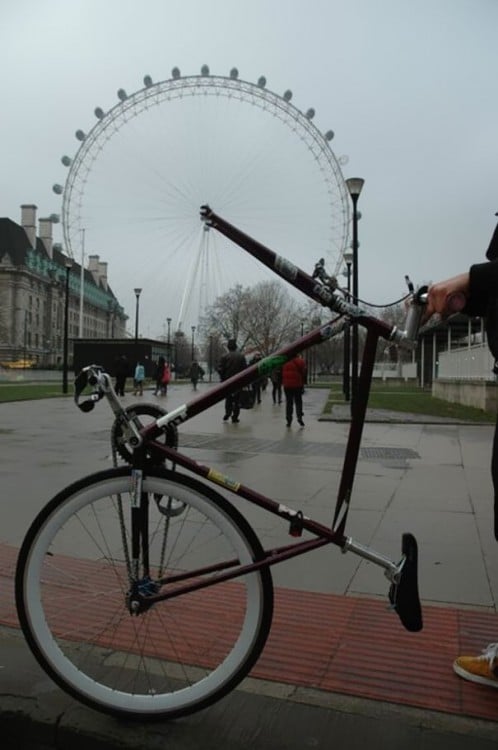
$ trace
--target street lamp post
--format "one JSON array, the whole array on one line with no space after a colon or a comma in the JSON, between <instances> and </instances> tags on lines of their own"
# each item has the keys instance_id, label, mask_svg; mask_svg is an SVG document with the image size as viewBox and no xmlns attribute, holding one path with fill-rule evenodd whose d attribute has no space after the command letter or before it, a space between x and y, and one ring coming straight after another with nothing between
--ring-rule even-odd
<instances>
[{"instance_id":1,"label":"street lamp post","mask_svg":"<svg viewBox=\"0 0 498 750\"><path fill-rule=\"evenodd\" d=\"M209 383L213 382L212 381L213 359L213 336L211 333L209 336Z\"/></svg>"},{"instance_id":2,"label":"street lamp post","mask_svg":"<svg viewBox=\"0 0 498 750\"><path fill-rule=\"evenodd\" d=\"M63 375L62 388L63 394L68 394L68 342L69 320L69 278L72 265L71 261L68 259L65 264L65 269L66 273L65 278L65 293L64 316L63 356Z\"/></svg>"},{"instance_id":3,"label":"street lamp post","mask_svg":"<svg viewBox=\"0 0 498 750\"><path fill-rule=\"evenodd\" d=\"M136 356L138 353L138 345L139 323L139 300L142 289L140 288L135 288L134 291L136 298L136 303L135 326L135 348Z\"/></svg>"},{"instance_id":4,"label":"street lamp post","mask_svg":"<svg viewBox=\"0 0 498 750\"><path fill-rule=\"evenodd\" d=\"M350 402L350 371L351 345L350 328L348 324L344 330L344 353L343 376L343 389L344 397L346 402ZM346 269L345 273L347 280L347 291L348 301L350 300L351 288L351 268L353 257L353 252L351 248L347 248L343 255L344 260L346 264Z\"/></svg>"},{"instance_id":5,"label":"street lamp post","mask_svg":"<svg viewBox=\"0 0 498 750\"><path fill-rule=\"evenodd\" d=\"M196 328L195 324L194 326L193 324L191 327L192 334L191 345L191 361L195 360L194 359L194 336Z\"/></svg>"},{"instance_id":6,"label":"street lamp post","mask_svg":"<svg viewBox=\"0 0 498 750\"><path fill-rule=\"evenodd\" d=\"M166 319L167 323L167 343L168 359L171 364L171 352L170 335L170 331L172 319L173 318L169 317Z\"/></svg>"},{"instance_id":7,"label":"street lamp post","mask_svg":"<svg viewBox=\"0 0 498 750\"><path fill-rule=\"evenodd\" d=\"M365 181L361 178L350 178L345 181L353 204L352 231L353 270L352 299L354 304L358 305L358 218L357 203ZM357 321L353 320L352 327L351 379L351 409L354 410L357 395L358 377L358 361L359 351L358 328Z\"/></svg>"}]
</instances>

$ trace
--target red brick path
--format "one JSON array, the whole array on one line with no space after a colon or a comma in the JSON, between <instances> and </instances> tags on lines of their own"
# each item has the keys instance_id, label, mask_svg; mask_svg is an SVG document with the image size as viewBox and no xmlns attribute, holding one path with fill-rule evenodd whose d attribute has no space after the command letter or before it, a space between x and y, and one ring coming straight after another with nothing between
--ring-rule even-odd
<instances>
[{"instance_id":1,"label":"red brick path","mask_svg":"<svg viewBox=\"0 0 498 750\"><path fill-rule=\"evenodd\" d=\"M498 617L492 613L431 606L424 606L424 628L421 633L412 634L404 630L396 615L387 611L387 603L376 600L307 592L279 588L276 592L274 619L271 633L261 658L252 672L253 677L428 709L493 720L498 719L498 691L468 683L453 674L451 667L454 657L461 653L478 653L488 643L498 640ZM0 625L19 626L15 610L13 583L16 549L0 543Z\"/></svg>"}]
</instances>

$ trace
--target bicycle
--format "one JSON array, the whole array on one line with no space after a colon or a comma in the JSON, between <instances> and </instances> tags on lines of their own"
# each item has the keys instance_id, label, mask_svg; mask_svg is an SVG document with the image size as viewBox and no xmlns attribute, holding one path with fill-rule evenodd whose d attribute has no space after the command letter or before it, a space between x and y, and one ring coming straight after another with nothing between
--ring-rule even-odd
<instances>
[{"instance_id":1,"label":"bicycle","mask_svg":"<svg viewBox=\"0 0 498 750\"><path fill-rule=\"evenodd\" d=\"M58 493L33 520L20 549L16 573L16 604L23 633L37 661L61 688L91 708L127 718L156 719L180 717L205 707L227 694L247 675L260 656L271 627L273 607L271 566L331 543L382 567L389 582L388 599L404 627L417 633L423 624L417 581L417 542L411 533L402 534L400 559L397 563L345 535L345 531L378 341L381 337L402 346L414 346L428 289L410 287L405 331L385 323L346 299L320 259L311 277L203 206L200 215L207 225L224 234L301 291L337 315L321 326L169 413L151 403L122 407L115 393L110 376L95 364L85 368L75 379L75 404L87 413L105 396L115 416L111 432L112 450L125 464L84 477ZM296 354L337 334L350 324L363 326L367 332L332 526L328 527L188 457L177 448L179 425L278 367ZM273 549L264 549L247 520L215 486L275 515L288 524L292 543Z\"/></svg>"}]
</instances>

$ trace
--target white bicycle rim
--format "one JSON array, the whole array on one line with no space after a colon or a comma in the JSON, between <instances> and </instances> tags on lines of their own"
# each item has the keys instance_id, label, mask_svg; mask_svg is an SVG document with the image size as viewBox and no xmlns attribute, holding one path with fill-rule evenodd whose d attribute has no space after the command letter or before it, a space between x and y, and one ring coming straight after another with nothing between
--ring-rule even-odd
<instances>
[{"instance_id":1,"label":"white bicycle rim","mask_svg":"<svg viewBox=\"0 0 498 750\"><path fill-rule=\"evenodd\" d=\"M43 524L32 544L26 561L23 584L25 609L31 633L41 654L51 668L69 688L83 699L106 710L138 715L147 714L188 713L200 703L205 704L211 702L210 697L223 692L224 687L233 680L254 649L260 630L264 607L264 595L261 574L255 573L245 576L246 604L242 625L237 639L221 663L199 680L172 692L162 694L156 690L149 692L135 692L118 690L85 673L64 652L48 621L43 589L43 580L51 554L50 548L61 527L81 511L105 496L126 495L129 489L129 476L118 476L82 487L57 506ZM207 497L189 487L164 478L149 476L144 482L144 491L166 497L171 496L200 513L219 528L219 539L227 540L241 564L252 563L252 548L233 520ZM133 657L137 662L137 668L146 669L147 658L139 654ZM138 623L137 640L143 635L140 618L132 618ZM124 655L123 659L129 670L131 657ZM149 611L169 605L163 601ZM92 601L83 602L83 607L92 607ZM204 614L199 612L199 622ZM69 633L61 638L72 637ZM99 604L97 596L94 606Z\"/></svg>"}]
</instances>

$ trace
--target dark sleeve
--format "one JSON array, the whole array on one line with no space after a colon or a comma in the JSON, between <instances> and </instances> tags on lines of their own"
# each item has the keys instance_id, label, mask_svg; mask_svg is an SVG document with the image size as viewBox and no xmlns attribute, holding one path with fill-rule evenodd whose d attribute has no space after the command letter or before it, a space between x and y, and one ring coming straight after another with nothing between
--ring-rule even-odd
<instances>
[{"instance_id":1,"label":"dark sleeve","mask_svg":"<svg viewBox=\"0 0 498 750\"><path fill-rule=\"evenodd\" d=\"M470 269L469 274L469 299L464 312L469 315L484 315L491 297L498 297L498 259L491 261L473 265Z\"/></svg>"}]
</instances>

